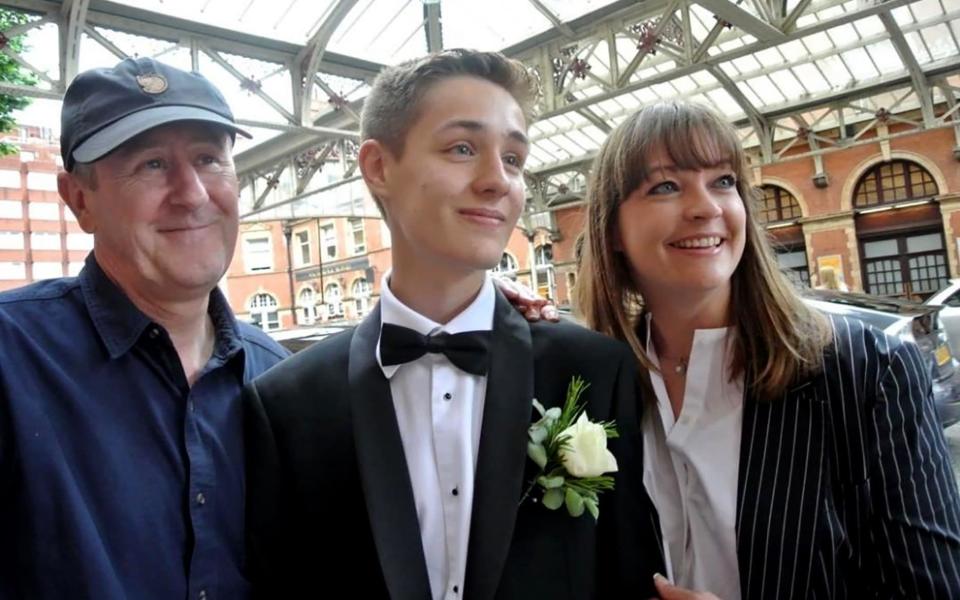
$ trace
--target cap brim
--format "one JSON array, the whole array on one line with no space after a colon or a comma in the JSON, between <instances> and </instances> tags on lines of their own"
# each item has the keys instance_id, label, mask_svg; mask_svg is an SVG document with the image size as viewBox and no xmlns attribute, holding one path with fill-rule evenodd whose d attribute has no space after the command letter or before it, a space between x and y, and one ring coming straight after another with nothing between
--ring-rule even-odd
<instances>
[{"instance_id":1,"label":"cap brim","mask_svg":"<svg viewBox=\"0 0 960 600\"><path fill-rule=\"evenodd\" d=\"M191 106L158 106L133 113L107 126L90 137L73 150L72 157L76 162L85 163L93 162L108 154L132 138L154 127L178 121L200 121L216 124L248 138L253 138L250 134L222 115L205 109Z\"/></svg>"}]
</instances>

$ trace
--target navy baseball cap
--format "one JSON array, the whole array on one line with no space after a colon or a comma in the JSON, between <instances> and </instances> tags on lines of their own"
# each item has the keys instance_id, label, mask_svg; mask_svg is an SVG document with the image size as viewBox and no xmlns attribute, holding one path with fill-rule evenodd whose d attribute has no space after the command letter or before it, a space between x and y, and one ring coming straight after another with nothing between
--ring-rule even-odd
<instances>
[{"instance_id":1,"label":"navy baseball cap","mask_svg":"<svg viewBox=\"0 0 960 600\"><path fill-rule=\"evenodd\" d=\"M149 58L127 58L114 67L88 70L76 76L66 91L62 106L61 153L65 169L71 172L76 162L89 163L102 158L135 136L160 125L181 121L201 121L220 125L233 134L238 133L249 138L250 134L237 127L232 113L223 96L208 80L198 73L182 71Z\"/></svg>"}]
</instances>

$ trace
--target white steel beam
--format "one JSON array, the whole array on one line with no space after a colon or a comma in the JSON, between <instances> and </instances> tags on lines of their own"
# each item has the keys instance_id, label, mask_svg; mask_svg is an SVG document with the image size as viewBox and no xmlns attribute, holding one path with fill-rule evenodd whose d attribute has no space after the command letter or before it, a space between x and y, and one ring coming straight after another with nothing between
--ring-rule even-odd
<instances>
[{"instance_id":1,"label":"white steel beam","mask_svg":"<svg viewBox=\"0 0 960 600\"><path fill-rule=\"evenodd\" d=\"M894 18L890 13L881 13L879 17L890 36L890 40L905 67L910 74L913 87L920 99L921 105L921 112L925 126L931 126L935 119L931 91L921 68L914 54L908 44L901 29Z\"/></svg>"},{"instance_id":2,"label":"white steel beam","mask_svg":"<svg viewBox=\"0 0 960 600\"><path fill-rule=\"evenodd\" d=\"M326 19L320 26L314 35L294 59L294 63L302 66L303 84L300 93L299 111L295 116L296 121L302 125L310 125L312 118L311 110L313 95L313 81L320 67L328 43L333 34L356 3L356 0L338 0L329 13Z\"/></svg>"},{"instance_id":3,"label":"white steel beam","mask_svg":"<svg viewBox=\"0 0 960 600\"><path fill-rule=\"evenodd\" d=\"M763 42L779 43L784 41L784 34L781 30L760 18L739 7L733 2L726 0L696 0L696 2L722 19L739 28Z\"/></svg>"},{"instance_id":4,"label":"white steel beam","mask_svg":"<svg viewBox=\"0 0 960 600\"><path fill-rule=\"evenodd\" d=\"M530 4L534 6L538 12L539 12L552 23L555 28L562 33L565 37L573 39L577 37L575 33L569 25L561 20L547 7L539 0L528 0Z\"/></svg>"},{"instance_id":5,"label":"white steel beam","mask_svg":"<svg viewBox=\"0 0 960 600\"><path fill-rule=\"evenodd\" d=\"M437 52L443 49L443 43L441 21L441 6L440 2L424 3L425 22L424 27L426 38L428 52L432 53Z\"/></svg>"},{"instance_id":6,"label":"white steel beam","mask_svg":"<svg viewBox=\"0 0 960 600\"><path fill-rule=\"evenodd\" d=\"M89 0L64 0L61 8L59 26L60 78L60 85L65 89L76 75L78 70L80 47L81 40L84 29Z\"/></svg>"}]
</instances>

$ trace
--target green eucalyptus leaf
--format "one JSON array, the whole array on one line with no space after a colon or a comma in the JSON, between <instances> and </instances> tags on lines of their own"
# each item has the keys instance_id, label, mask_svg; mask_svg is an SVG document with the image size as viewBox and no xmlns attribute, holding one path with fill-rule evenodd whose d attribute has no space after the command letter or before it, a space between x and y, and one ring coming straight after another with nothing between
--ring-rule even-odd
<instances>
[{"instance_id":1,"label":"green eucalyptus leaf","mask_svg":"<svg viewBox=\"0 0 960 600\"><path fill-rule=\"evenodd\" d=\"M545 410L542 404L535 398L534 397L532 401L534 407L541 416L542 417L544 416L545 412Z\"/></svg>"},{"instance_id":2,"label":"green eucalyptus leaf","mask_svg":"<svg viewBox=\"0 0 960 600\"><path fill-rule=\"evenodd\" d=\"M592 515L595 520L598 520L599 514L599 510L598 506L597 501L591 498L584 498L583 502L588 512Z\"/></svg>"},{"instance_id":3,"label":"green eucalyptus leaf","mask_svg":"<svg viewBox=\"0 0 960 600\"><path fill-rule=\"evenodd\" d=\"M552 477L542 476L537 479L538 483L546 489L550 489L559 488L563 486L565 482L565 478L562 476L554 476Z\"/></svg>"},{"instance_id":4,"label":"green eucalyptus leaf","mask_svg":"<svg viewBox=\"0 0 960 600\"><path fill-rule=\"evenodd\" d=\"M557 510L564 502L564 495L562 489L556 488L549 489L544 493L543 500L543 505L551 510Z\"/></svg>"},{"instance_id":5,"label":"green eucalyptus leaf","mask_svg":"<svg viewBox=\"0 0 960 600\"><path fill-rule=\"evenodd\" d=\"M539 422L529 429L529 436L531 441L536 444L542 444L546 440L548 433L548 428Z\"/></svg>"},{"instance_id":6,"label":"green eucalyptus leaf","mask_svg":"<svg viewBox=\"0 0 960 600\"><path fill-rule=\"evenodd\" d=\"M527 447L527 454L542 470L547 462L547 454L544 446L538 443L528 442Z\"/></svg>"},{"instance_id":7,"label":"green eucalyptus leaf","mask_svg":"<svg viewBox=\"0 0 960 600\"><path fill-rule=\"evenodd\" d=\"M569 514L574 517L578 517L582 515L584 511L584 499L580 494L571 488L566 488L565 503Z\"/></svg>"}]
</instances>

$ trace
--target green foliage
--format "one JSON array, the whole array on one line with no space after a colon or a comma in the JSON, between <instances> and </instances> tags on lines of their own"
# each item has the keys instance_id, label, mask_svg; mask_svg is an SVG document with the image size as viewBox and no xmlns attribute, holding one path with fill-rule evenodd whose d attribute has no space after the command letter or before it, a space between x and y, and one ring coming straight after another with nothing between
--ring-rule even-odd
<instances>
[{"instance_id":1,"label":"green foliage","mask_svg":"<svg viewBox=\"0 0 960 600\"><path fill-rule=\"evenodd\" d=\"M15 84L33 86L37 84L37 79L34 74L23 68L14 60L5 53L0 53L0 81ZM30 102L29 98L5 94L0 94L0 133L12 131L16 127L16 123L12 116L13 111L25 108ZM28 15L6 9L0 9L0 32L4 32L14 26L28 22ZM0 37L0 44L6 39L6 47L17 54L21 54L25 48L22 34L9 39ZM18 151L16 147L6 142L0 142L0 156L14 154Z\"/></svg>"},{"instance_id":2,"label":"green foliage","mask_svg":"<svg viewBox=\"0 0 960 600\"><path fill-rule=\"evenodd\" d=\"M565 505L570 516L579 517L586 510L596 520L599 515L598 494L614 487L614 478L606 475L595 477L574 477L567 472L562 461L561 452L568 447L568 435L563 432L575 422L586 407L580 398L589 385L580 377L574 377L569 384L563 406L546 409L537 399L533 400L534 409L542 416L528 430L527 454L541 470L526 490L520 503L539 485L543 491L542 504L553 511ZM614 422L601 422L608 439L618 437Z\"/></svg>"}]
</instances>

